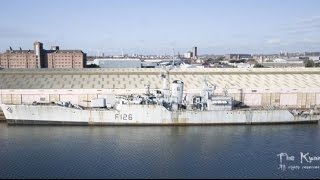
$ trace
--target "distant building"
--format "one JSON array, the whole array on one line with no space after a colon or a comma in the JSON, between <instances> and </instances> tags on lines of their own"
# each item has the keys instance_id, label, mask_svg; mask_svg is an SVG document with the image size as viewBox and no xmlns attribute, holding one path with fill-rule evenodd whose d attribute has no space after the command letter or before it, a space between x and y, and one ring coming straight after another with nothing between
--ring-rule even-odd
<instances>
[{"instance_id":1,"label":"distant building","mask_svg":"<svg viewBox=\"0 0 320 180\"><path fill-rule=\"evenodd\" d=\"M299 62L292 62L288 61L290 62L264 62L260 63L263 67L268 68L291 68L304 67L304 65L303 61Z\"/></svg>"},{"instance_id":2,"label":"distant building","mask_svg":"<svg viewBox=\"0 0 320 180\"><path fill-rule=\"evenodd\" d=\"M193 51L189 51L185 53L184 54L184 58L191 59L197 59L198 58L197 47L193 47L192 50Z\"/></svg>"},{"instance_id":3,"label":"distant building","mask_svg":"<svg viewBox=\"0 0 320 180\"><path fill-rule=\"evenodd\" d=\"M253 57L249 54L228 54L224 56L226 57L225 58L228 60L234 60L249 59Z\"/></svg>"},{"instance_id":4,"label":"distant building","mask_svg":"<svg viewBox=\"0 0 320 180\"><path fill-rule=\"evenodd\" d=\"M101 68L141 68L142 64L142 61L139 59L95 59L93 63L94 64L98 65Z\"/></svg>"},{"instance_id":5,"label":"distant building","mask_svg":"<svg viewBox=\"0 0 320 180\"><path fill-rule=\"evenodd\" d=\"M305 51L304 56L320 56L320 52L306 52Z\"/></svg>"},{"instance_id":6,"label":"distant building","mask_svg":"<svg viewBox=\"0 0 320 180\"><path fill-rule=\"evenodd\" d=\"M234 63L233 65L237 67L238 68L253 68L254 64L246 63Z\"/></svg>"},{"instance_id":7,"label":"distant building","mask_svg":"<svg viewBox=\"0 0 320 180\"><path fill-rule=\"evenodd\" d=\"M154 68L158 66L157 63L153 62L142 62L141 65L142 68Z\"/></svg>"},{"instance_id":8,"label":"distant building","mask_svg":"<svg viewBox=\"0 0 320 180\"><path fill-rule=\"evenodd\" d=\"M193 59L197 59L198 56L197 51L197 47L193 47L193 51L192 56Z\"/></svg>"},{"instance_id":9,"label":"distant building","mask_svg":"<svg viewBox=\"0 0 320 180\"><path fill-rule=\"evenodd\" d=\"M309 60L318 61L320 60L320 57L318 56L311 56L310 55Z\"/></svg>"},{"instance_id":10,"label":"distant building","mask_svg":"<svg viewBox=\"0 0 320 180\"><path fill-rule=\"evenodd\" d=\"M50 50L43 49L43 44L40 42L34 42L34 50L22 50L21 48L18 50L13 50L10 46L10 49L5 52L0 54L0 67L5 68L84 68L86 65L86 54L79 50L59 50L59 46L52 46Z\"/></svg>"},{"instance_id":11,"label":"distant building","mask_svg":"<svg viewBox=\"0 0 320 180\"><path fill-rule=\"evenodd\" d=\"M193 57L193 53L191 51L187 51L189 52L184 53L184 58L191 59Z\"/></svg>"}]
</instances>

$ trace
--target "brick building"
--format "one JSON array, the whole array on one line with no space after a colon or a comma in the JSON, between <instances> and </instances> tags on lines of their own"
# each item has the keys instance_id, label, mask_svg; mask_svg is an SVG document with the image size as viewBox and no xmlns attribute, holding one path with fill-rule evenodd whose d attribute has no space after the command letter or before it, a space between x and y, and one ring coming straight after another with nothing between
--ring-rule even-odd
<instances>
[{"instance_id":1,"label":"brick building","mask_svg":"<svg viewBox=\"0 0 320 180\"><path fill-rule=\"evenodd\" d=\"M50 50L43 49L43 44L39 42L34 42L34 50L22 50L20 47L20 50L13 50L10 46L10 49L5 52L0 54L0 67L3 68L84 68L86 65L86 54L79 50L60 50L58 46L52 46Z\"/></svg>"}]
</instances>

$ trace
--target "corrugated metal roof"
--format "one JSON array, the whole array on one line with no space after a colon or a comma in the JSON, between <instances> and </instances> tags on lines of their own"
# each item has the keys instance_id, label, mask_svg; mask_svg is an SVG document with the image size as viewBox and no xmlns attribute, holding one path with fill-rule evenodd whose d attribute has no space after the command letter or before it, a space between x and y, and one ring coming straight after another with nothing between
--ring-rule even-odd
<instances>
[{"instance_id":1,"label":"corrugated metal roof","mask_svg":"<svg viewBox=\"0 0 320 180\"><path fill-rule=\"evenodd\" d=\"M145 84L149 83L151 88L161 88L162 84L160 76L161 69L156 68L154 69L40 69L0 70L0 88L5 89L91 89L145 89ZM316 68L308 69L304 68L282 69L238 69L234 68L228 69L202 69L193 68L189 69L174 69L170 71L170 81L179 80L183 81L186 89L198 89L202 87L202 79L205 77L212 84L216 84L218 88L222 88L226 87L230 88L253 89L268 89L281 88L285 89L304 88L320 88L320 68Z\"/></svg>"}]
</instances>

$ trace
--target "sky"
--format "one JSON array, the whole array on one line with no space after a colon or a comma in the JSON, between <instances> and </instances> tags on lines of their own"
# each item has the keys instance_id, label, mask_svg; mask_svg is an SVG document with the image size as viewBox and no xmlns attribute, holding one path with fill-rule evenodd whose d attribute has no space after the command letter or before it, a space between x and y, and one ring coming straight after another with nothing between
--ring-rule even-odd
<instances>
[{"instance_id":1,"label":"sky","mask_svg":"<svg viewBox=\"0 0 320 180\"><path fill-rule=\"evenodd\" d=\"M3 52L11 46L14 49L32 49L35 41L43 42L46 50L52 46L59 45L61 49L81 49L89 55L106 55L123 54L169 54L178 53L182 54L192 49L196 45L200 54L257 53L301 52L312 51L320 51L320 0L314 0L50 0L0 0L0 51Z\"/></svg>"}]
</instances>

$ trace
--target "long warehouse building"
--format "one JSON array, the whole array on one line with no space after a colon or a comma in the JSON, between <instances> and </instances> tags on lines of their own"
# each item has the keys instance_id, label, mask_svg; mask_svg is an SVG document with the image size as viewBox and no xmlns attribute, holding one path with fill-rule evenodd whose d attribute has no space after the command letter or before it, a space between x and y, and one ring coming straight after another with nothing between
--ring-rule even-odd
<instances>
[{"instance_id":1,"label":"long warehouse building","mask_svg":"<svg viewBox=\"0 0 320 180\"><path fill-rule=\"evenodd\" d=\"M134 69L32 69L0 70L0 103L21 104L29 104L35 101L46 103L58 101L67 101L84 106L89 106L91 100L100 97L105 97L110 101L114 100L114 95L141 93L146 93L146 85L150 85L151 92L162 88L162 82L160 75L162 70L157 68L151 69L145 69L138 68ZM182 80L185 85L184 93L189 94L198 94L202 88L203 78L207 79L210 84L216 84L215 94L223 95L226 92L237 100L243 102L249 106L263 106L272 108L272 106L283 107L311 108L315 106L320 107L320 68L297 68L275 69L270 68L244 69L238 69L234 68L226 69L203 69L192 68L188 69L173 69L169 71L169 77L171 82L174 80Z\"/></svg>"}]
</instances>

